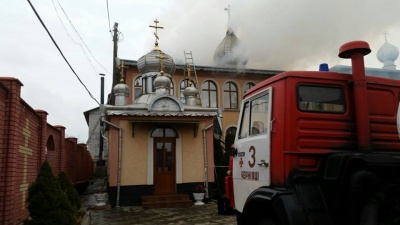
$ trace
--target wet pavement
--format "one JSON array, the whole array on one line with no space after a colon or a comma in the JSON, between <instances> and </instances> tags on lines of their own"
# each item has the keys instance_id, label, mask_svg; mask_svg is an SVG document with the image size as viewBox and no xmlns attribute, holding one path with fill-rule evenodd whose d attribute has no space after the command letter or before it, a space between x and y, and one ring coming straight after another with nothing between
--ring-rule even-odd
<instances>
[{"instance_id":1,"label":"wet pavement","mask_svg":"<svg viewBox=\"0 0 400 225\"><path fill-rule=\"evenodd\" d=\"M236 225L236 219L235 215L222 215L218 214L217 203L216 201L212 201L200 206L194 205L188 208L173 208L151 209L144 209L138 206L121 207L112 208L108 205L99 207L95 207L97 202L94 196L94 193L101 193L104 189L103 181L99 178L89 185L86 192L82 197L82 205L81 210L86 210L85 218L81 225L170 225L174 224L197 225Z\"/></svg>"},{"instance_id":2,"label":"wet pavement","mask_svg":"<svg viewBox=\"0 0 400 225\"><path fill-rule=\"evenodd\" d=\"M148 209L146 210L140 207L124 207L102 210L90 210L91 218L91 225L102 225L106 224L119 225L168 225L172 224L199 225L236 225L236 217L233 215L218 215L217 208L217 203L212 202L199 206L193 206L189 208L180 208L158 209Z\"/></svg>"}]
</instances>

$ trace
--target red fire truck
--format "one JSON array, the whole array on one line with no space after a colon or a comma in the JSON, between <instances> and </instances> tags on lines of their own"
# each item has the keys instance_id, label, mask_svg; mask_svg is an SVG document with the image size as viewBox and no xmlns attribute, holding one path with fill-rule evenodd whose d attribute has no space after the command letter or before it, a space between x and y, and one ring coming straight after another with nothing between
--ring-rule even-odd
<instances>
[{"instance_id":1,"label":"red fire truck","mask_svg":"<svg viewBox=\"0 0 400 225\"><path fill-rule=\"evenodd\" d=\"M400 141L396 123L400 94L400 80L365 75L364 56L371 52L368 43L359 40L342 45L339 50L339 57L352 59L352 75L326 71L303 71L285 72L262 82L246 92L243 100L226 183L226 194L237 213L238 225L275 224L283 225L328 224L381 224L400 219Z\"/></svg>"}]
</instances>

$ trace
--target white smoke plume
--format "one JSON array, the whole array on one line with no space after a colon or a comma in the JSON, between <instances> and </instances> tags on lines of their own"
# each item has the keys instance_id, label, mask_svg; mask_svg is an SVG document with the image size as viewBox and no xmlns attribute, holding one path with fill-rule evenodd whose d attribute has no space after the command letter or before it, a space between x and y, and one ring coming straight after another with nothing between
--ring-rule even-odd
<instances>
[{"instance_id":1,"label":"white smoke plume","mask_svg":"<svg viewBox=\"0 0 400 225\"><path fill-rule=\"evenodd\" d=\"M230 3L231 13L230 20L233 30L241 42L248 48L249 56L248 68L285 70L313 68L317 69L319 64L325 62L331 64L348 64L347 60L342 60L337 57L339 47L346 42L356 40L364 40L370 43L373 52L366 59L367 66L374 67L382 67L376 59L376 53L384 41L383 33L388 32L388 41L400 48L400 20L397 15L400 8L400 0L385 0L381 1L369 0L328 0L324 1L306 0L277 0L263 1L251 0L247 1L233 0L231 1L216 1L212 4L208 1L178 1L178 7L163 13L164 17L159 19L166 29L159 32L162 37L159 45L167 53L178 59L183 59L183 50L192 50L197 64L213 66L213 55L216 48L226 34L228 17L224 9ZM152 39L148 37L148 45L151 45Z\"/></svg>"}]
</instances>

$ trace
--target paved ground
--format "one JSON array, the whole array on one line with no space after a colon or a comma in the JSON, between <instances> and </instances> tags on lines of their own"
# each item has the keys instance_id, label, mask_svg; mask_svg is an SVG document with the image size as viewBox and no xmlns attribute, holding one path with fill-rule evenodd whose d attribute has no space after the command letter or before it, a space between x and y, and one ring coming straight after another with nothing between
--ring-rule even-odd
<instances>
[{"instance_id":1,"label":"paved ground","mask_svg":"<svg viewBox=\"0 0 400 225\"><path fill-rule=\"evenodd\" d=\"M91 225L103 225L107 224L118 225L167 225L174 224L197 225L236 225L236 217L233 215L218 215L217 210L217 204L213 202L200 206L193 206L189 208L156 209L150 209L146 210L140 207L125 207L103 210L91 210Z\"/></svg>"},{"instance_id":2,"label":"paved ground","mask_svg":"<svg viewBox=\"0 0 400 225\"><path fill-rule=\"evenodd\" d=\"M218 215L217 202L211 202L201 206L193 206L189 208L152 209L145 210L141 207L136 206L115 208L105 207L102 209L96 209L95 204L97 203L94 197L93 193L102 192L103 184L102 180L95 180L88 188L86 193L83 197L82 210L87 210L85 221L81 225L170 225L174 224L195 225L236 225L236 217L233 215Z\"/></svg>"}]
</instances>

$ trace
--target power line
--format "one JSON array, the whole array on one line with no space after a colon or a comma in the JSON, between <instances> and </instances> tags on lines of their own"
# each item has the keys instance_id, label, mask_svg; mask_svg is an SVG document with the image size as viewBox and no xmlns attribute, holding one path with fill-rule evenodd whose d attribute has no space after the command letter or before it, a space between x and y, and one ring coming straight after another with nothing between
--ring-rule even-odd
<instances>
[{"instance_id":1,"label":"power line","mask_svg":"<svg viewBox=\"0 0 400 225\"><path fill-rule=\"evenodd\" d=\"M58 11L54 3L54 0L52 0L53 6L59 19L59 20L61 23L65 31L72 41L78 45L79 45L85 56L91 65L91 66L97 76L98 72L94 66L92 62L86 53L85 49L83 48L82 44L81 44L74 40L67 30L65 25L64 24L64 23L58 13Z\"/></svg>"},{"instance_id":2,"label":"power line","mask_svg":"<svg viewBox=\"0 0 400 225\"><path fill-rule=\"evenodd\" d=\"M64 14L68 20L74 30L75 31L77 35L85 46L88 51L94 60L109 74L111 73L106 70L108 69L105 69L101 63L97 61L97 60L93 55L91 51L78 32L75 28L72 22L69 18L65 11L58 0L57 1L57 2L62 10Z\"/></svg>"},{"instance_id":3,"label":"power line","mask_svg":"<svg viewBox=\"0 0 400 225\"><path fill-rule=\"evenodd\" d=\"M59 20L61 23L65 31L72 41L77 44L80 45L80 43L79 43L72 38L72 37L67 30L66 27L62 21L58 13L58 11L54 3L54 0L52 0L53 6L59 19Z\"/></svg>"},{"instance_id":4,"label":"power line","mask_svg":"<svg viewBox=\"0 0 400 225\"><path fill-rule=\"evenodd\" d=\"M30 1L31 0L27 0L35 14L46 31L54 44L58 50L65 61L68 65L71 70L75 75L79 81L84 87L88 93L91 98L96 101L96 102L99 106L100 104L97 100L91 93L86 86L82 81L78 75L76 73L66 58L56 42L49 31L46 26L42 20L34 7Z\"/></svg>"}]
</instances>

